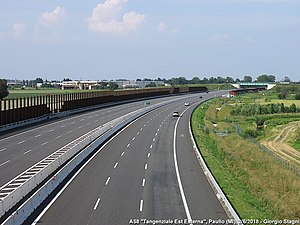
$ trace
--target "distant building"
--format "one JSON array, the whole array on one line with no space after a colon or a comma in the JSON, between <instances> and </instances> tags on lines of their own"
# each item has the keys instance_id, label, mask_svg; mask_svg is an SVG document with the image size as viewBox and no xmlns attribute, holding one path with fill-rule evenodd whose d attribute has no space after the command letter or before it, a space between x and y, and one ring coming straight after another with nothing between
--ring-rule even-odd
<instances>
[{"instance_id":1,"label":"distant building","mask_svg":"<svg viewBox=\"0 0 300 225\"><path fill-rule=\"evenodd\" d=\"M15 80L17 79L14 80L6 79L8 87L9 86L22 85L22 81L20 80Z\"/></svg>"},{"instance_id":2,"label":"distant building","mask_svg":"<svg viewBox=\"0 0 300 225\"><path fill-rule=\"evenodd\" d=\"M127 88L145 88L147 84L154 83L157 85L155 86L165 86L165 83L162 81L143 81L127 80L107 81L88 81L90 80L84 81L80 81L76 80L74 81L64 81L61 83L60 83L62 90L72 89L75 90L90 90L97 89L97 86L101 86L101 83L106 82L112 82L116 84L120 87Z\"/></svg>"},{"instance_id":3,"label":"distant building","mask_svg":"<svg viewBox=\"0 0 300 225\"><path fill-rule=\"evenodd\" d=\"M62 90L66 90L70 89L75 90L91 90L96 89L97 86L99 86L100 81L78 81L74 80L76 81L63 81L61 84L61 86Z\"/></svg>"}]
</instances>

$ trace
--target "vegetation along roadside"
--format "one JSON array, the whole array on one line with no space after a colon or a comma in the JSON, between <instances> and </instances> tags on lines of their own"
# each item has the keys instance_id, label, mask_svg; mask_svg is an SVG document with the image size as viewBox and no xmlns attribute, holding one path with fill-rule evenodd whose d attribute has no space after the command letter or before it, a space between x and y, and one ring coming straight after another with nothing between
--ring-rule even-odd
<instances>
[{"instance_id":1,"label":"vegetation along roadside","mask_svg":"<svg viewBox=\"0 0 300 225\"><path fill-rule=\"evenodd\" d=\"M261 150L257 144L238 134L236 127L234 125L234 119L230 112L233 106L225 100L221 99L215 99L203 104L195 110L192 116L192 129L198 146L207 164L224 192L242 219L257 219L261 220L268 219L275 219L279 220L300 218L300 178L288 168L284 166L268 153ZM252 124L254 119L242 122Z\"/></svg>"}]
</instances>

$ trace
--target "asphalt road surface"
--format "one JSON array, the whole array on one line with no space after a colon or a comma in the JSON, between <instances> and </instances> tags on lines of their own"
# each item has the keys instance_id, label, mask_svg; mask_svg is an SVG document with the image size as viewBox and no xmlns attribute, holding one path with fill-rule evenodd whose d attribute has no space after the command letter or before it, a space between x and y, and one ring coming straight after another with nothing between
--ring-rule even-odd
<instances>
[{"instance_id":1,"label":"asphalt road surface","mask_svg":"<svg viewBox=\"0 0 300 225\"><path fill-rule=\"evenodd\" d=\"M198 96L189 98L190 107L183 104L188 100L182 100L172 104L164 106L147 114L130 124L105 144L65 186L34 222L34 224L53 225L116 225L139 224L189 224L186 220L193 220L193 224L202 224L217 222L228 218L202 171L194 152L188 127L188 121L193 108L202 100ZM172 117L173 111L179 111L181 117Z\"/></svg>"},{"instance_id":2,"label":"asphalt road surface","mask_svg":"<svg viewBox=\"0 0 300 225\"><path fill-rule=\"evenodd\" d=\"M66 118L37 125L4 134L0 134L0 187L5 184L24 171L72 141L97 127L128 113L144 107L146 101L141 101L122 105L105 108L71 116ZM151 100L151 104L177 98L184 97L182 96L174 96L170 97L160 98Z\"/></svg>"}]
</instances>

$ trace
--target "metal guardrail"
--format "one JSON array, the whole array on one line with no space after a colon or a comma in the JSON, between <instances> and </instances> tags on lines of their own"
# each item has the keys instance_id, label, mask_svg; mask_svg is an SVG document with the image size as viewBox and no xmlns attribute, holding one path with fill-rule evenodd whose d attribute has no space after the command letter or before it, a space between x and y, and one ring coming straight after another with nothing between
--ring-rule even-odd
<instances>
[{"instance_id":1,"label":"metal guardrail","mask_svg":"<svg viewBox=\"0 0 300 225\"><path fill-rule=\"evenodd\" d=\"M193 135L191 128L191 120L189 123L189 130L193 145L194 150L197 156L198 161L201 166L203 171L209 182L213 188L216 193L216 195L219 200L225 208L226 210L234 220L236 224L241 225L243 224L242 221L236 212L224 193L217 182L207 166L198 148Z\"/></svg>"}]
</instances>

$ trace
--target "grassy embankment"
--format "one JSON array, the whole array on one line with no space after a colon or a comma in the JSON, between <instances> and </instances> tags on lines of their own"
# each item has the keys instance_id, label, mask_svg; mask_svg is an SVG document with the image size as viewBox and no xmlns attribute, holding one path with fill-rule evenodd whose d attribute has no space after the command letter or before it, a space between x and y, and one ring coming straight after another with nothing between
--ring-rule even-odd
<instances>
[{"instance_id":1,"label":"grassy embankment","mask_svg":"<svg viewBox=\"0 0 300 225\"><path fill-rule=\"evenodd\" d=\"M293 173L278 163L269 155L262 151L253 143L237 135L234 127L230 121L230 105L220 101L213 100L209 103L205 103L194 112L192 118L192 127L197 143L206 162L223 190L239 214L241 218L246 219L295 219L300 218L300 179ZM218 130L226 130L231 131L228 136L222 137L218 136L213 132L204 132L204 126L211 131L215 129L213 123L216 125ZM215 111L221 106L220 113Z\"/></svg>"}]
</instances>

